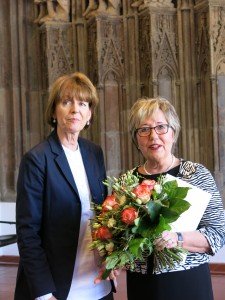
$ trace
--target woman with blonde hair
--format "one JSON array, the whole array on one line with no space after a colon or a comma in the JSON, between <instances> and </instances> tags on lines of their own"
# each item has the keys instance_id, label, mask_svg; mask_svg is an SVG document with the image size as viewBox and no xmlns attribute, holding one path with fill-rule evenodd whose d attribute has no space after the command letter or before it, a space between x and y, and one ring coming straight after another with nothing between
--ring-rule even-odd
<instances>
[{"instance_id":1,"label":"woman with blonde hair","mask_svg":"<svg viewBox=\"0 0 225 300\"><path fill-rule=\"evenodd\" d=\"M176 263L175 268L168 268L156 273L153 272L153 255L145 259L145 263L141 262L137 262L134 272L127 270L127 288L128 300L135 300L141 297L147 300L163 300L167 299L176 300L188 300L192 299L201 300L213 300L213 294L209 266L209 257L215 255L218 250L223 247L225 240L225 217L221 197L213 177L208 169L201 164L182 159L175 156L173 152L175 144L178 138L180 129L180 123L179 118L173 106L168 100L158 97L156 98L142 98L135 102L130 111L129 123L130 133L135 144L146 160L144 163L134 168L133 172L141 177L140 181L145 179L156 180L161 175L169 174L185 181L211 194L211 198L207 207L196 229L192 231L172 232L174 231L164 231L159 238L155 241L154 246L160 251L167 247L169 249L178 246L189 252L181 265Z\"/></svg>"}]
</instances>

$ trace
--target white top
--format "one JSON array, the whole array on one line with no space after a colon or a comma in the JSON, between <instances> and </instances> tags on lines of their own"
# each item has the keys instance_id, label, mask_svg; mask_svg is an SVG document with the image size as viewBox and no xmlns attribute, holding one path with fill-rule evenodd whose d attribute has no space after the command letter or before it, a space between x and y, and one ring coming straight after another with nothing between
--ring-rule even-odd
<instances>
[{"instance_id":1,"label":"white top","mask_svg":"<svg viewBox=\"0 0 225 300\"><path fill-rule=\"evenodd\" d=\"M71 286L67 300L97 300L109 294L111 290L111 285L110 281L104 280L97 284L94 284L94 280L98 275L98 267L94 255L94 251L90 250L89 246L92 241L91 230L89 224L89 220L93 215L93 211L90 210L91 206L90 202L91 200L91 195L88 182L79 147L75 152L63 146L70 167L79 193L82 207L82 212L81 216L79 238L76 258L74 271ZM52 294L49 294L35 299L38 300L45 300L50 298Z\"/></svg>"}]
</instances>

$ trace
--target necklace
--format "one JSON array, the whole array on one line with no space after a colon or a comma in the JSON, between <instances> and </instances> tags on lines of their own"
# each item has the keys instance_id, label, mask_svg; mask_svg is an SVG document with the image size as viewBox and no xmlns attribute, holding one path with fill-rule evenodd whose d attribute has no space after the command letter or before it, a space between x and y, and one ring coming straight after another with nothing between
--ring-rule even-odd
<instances>
[{"instance_id":1,"label":"necklace","mask_svg":"<svg viewBox=\"0 0 225 300\"><path fill-rule=\"evenodd\" d=\"M167 171L171 169L174 163L174 158L175 158L173 154L172 156L172 161L169 167L163 172L161 173L166 173ZM153 175L146 170L147 162L147 161L146 161L143 166L143 168L146 174L151 175Z\"/></svg>"}]
</instances>

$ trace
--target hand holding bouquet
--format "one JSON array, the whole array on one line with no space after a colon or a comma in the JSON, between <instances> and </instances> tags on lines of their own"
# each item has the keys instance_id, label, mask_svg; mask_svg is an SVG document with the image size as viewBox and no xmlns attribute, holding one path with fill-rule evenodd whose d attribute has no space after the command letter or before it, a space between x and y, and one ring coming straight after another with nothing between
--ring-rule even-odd
<instances>
[{"instance_id":1,"label":"hand holding bouquet","mask_svg":"<svg viewBox=\"0 0 225 300\"><path fill-rule=\"evenodd\" d=\"M165 182L165 176L160 176L157 181L144 179L140 184L141 178L129 171L118 179L108 177L104 183L112 190L112 195L106 197L102 205L93 205L97 215L90 223L93 233L93 241L90 247L92 249L97 249L101 259L106 265L106 270L103 275L103 279L107 278L111 270L115 268L127 267L131 270L134 269L136 260L144 261L143 253L147 253L147 257L153 253L154 257L154 271L160 272L163 269L174 268L176 263L180 263L183 259L183 253L186 251L178 247L174 247L170 249L165 248L159 252L154 245L154 241L166 230L171 230L170 224L178 219L182 213L188 209L190 205L185 199L189 189L188 187L179 187L176 180Z\"/></svg>"}]
</instances>

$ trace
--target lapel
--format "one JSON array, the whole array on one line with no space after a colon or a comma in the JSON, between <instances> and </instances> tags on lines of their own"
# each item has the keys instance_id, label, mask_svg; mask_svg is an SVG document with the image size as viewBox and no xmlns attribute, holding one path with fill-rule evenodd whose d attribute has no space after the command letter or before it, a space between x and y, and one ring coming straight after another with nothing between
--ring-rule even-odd
<instances>
[{"instance_id":1,"label":"lapel","mask_svg":"<svg viewBox=\"0 0 225 300\"><path fill-rule=\"evenodd\" d=\"M53 130L51 134L49 135L48 140L49 143L51 148L52 153L55 155L55 161L58 166L61 170L64 175L65 179L67 180L78 196L79 197L78 189L77 188L71 171L65 154L62 147L60 142L58 138L56 130Z\"/></svg>"},{"instance_id":2,"label":"lapel","mask_svg":"<svg viewBox=\"0 0 225 300\"><path fill-rule=\"evenodd\" d=\"M78 138L78 141L84 165L85 170L87 175L90 191L94 201L101 201L98 199L99 195L99 191L101 194L101 190L99 190L99 174L100 170L96 166L95 161L97 156L93 154L93 150L90 143L86 140L82 138ZM78 190L76 185L71 171L65 154L62 147L57 134L56 129L49 135L48 140L52 152L55 157L55 162L61 170L65 178L71 186L79 198ZM101 178L104 179L106 178Z\"/></svg>"}]
</instances>

